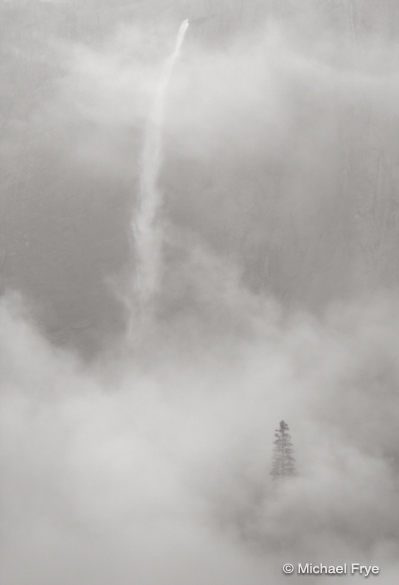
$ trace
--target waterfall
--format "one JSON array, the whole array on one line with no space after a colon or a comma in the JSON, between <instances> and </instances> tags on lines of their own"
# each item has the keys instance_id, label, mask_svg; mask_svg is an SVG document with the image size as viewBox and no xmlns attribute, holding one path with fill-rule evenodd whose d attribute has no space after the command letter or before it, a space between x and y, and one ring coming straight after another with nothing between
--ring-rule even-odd
<instances>
[{"instance_id":1,"label":"waterfall","mask_svg":"<svg viewBox=\"0 0 399 585\"><path fill-rule=\"evenodd\" d=\"M165 62L145 129L144 140L141 156L140 167L138 206L132 224L136 255L136 268L135 291L136 299L141 305L147 303L151 300L159 285L162 260L162 229L157 223L157 216L162 203L163 195L158 183L163 157L162 135L167 95L174 68L179 58L184 39L190 22L186 19L181 25L178 32L174 49Z\"/></svg>"}]
</instances>

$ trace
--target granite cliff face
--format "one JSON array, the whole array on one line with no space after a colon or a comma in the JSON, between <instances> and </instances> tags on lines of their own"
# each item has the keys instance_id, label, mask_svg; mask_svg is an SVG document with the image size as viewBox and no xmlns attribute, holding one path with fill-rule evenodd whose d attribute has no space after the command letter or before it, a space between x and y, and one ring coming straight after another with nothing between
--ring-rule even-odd
<instances>
[{"instance_id":1,"label":"granite cliff face","mask_svg":"<svg viewBox=\"0 0 399 585\"><path fill-rule=\"evenodd\" d=\"M57 3L16 1L1 4L3 33L1 43L4 82L1 95L3 146L1 152L2 259L3 287L22 289L36 306L47 329L54 338L94 347L105 332L118 336L126 317L106 282L117 277L130 261L128 218L137 187L137 167L149 95L141 96L141 88L156 79L165 54L170 50L178 23L187 16L192 22L168 107L165 135L166 154L162 172L166 217L173 227L191 234L238 268L245 287L277 297L281 302L318 309L335 299L399 284L396 250L398 246L397 97L395 34L399 23L397 3L385 1L383 11L378 3L314 1L261 1L109 2L103 0ZM139 113L128 114L128 92L142 100ZM171 247L168 259L173 263L180 253ZM114 123L111 112L124 111L123 117Z\"/></svg>"}]
</instances>

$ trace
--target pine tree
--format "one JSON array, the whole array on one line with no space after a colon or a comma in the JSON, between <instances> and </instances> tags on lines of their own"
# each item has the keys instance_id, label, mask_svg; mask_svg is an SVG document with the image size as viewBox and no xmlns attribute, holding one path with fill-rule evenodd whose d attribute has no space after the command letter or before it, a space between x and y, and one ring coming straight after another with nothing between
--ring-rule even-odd
<instances>
[{"instance_id":1,"label":"pine tree","mask_svg":"<svg viewBox=\"0 0 399 585\"><path fill-rule=\"evenodd\" d=\"M288 425L283 419L280 423L279 427L275 432L273 460L271 474L274 480L295 475L295 459L293 453L293 448Z\"/></svg>"}]
</instances>

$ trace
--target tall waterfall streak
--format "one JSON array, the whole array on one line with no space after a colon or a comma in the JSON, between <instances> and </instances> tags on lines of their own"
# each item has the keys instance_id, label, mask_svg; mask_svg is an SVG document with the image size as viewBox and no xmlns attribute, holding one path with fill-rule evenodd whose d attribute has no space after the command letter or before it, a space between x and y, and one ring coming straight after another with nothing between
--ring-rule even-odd
<instances>
[{"instance_id":1,"label":"tall waterfall streak","mask_svg":"<svg viewBox=\"0 0 399 585\"><path fill-rule=\"evenodd\" d=\"M162 162L162 132L164 120L165 106L168 89L175 65L179 56L190 21L186 20L180 25L174 49L165 64L159 83L146 127L141 162L138 209L137 214L132 226L135 241L137 262L136 293L140 303L149 301L157 289L161 266L162 240L162 231L156 223L157 214L162 202L162 193L158 185L158 180Z\"/></svg>"}]
</instances>

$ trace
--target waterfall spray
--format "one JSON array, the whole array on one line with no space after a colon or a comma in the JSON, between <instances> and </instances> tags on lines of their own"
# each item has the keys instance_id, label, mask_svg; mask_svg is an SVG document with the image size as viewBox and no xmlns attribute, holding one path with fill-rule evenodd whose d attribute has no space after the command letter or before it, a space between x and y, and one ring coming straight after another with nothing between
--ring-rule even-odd
<instances>
[{"instance_id":1,"label":"waterfall spray","mask_svg":"<svg viewBox=\"0 0 399 585\"><path fill-rule=\"evenodd\" d=\"M156 220L158 212L162 203L162 192L158 185L158 180L163 158L162 147L162 134L164 119L165 105L168 89L175 65L179 57L186 33L190 22L186 20L180 25L174 49L165 63L156 92L145 131L140 169L138 208L132 226L135 243L137 267L135 286L137 299L141 305L150 302L158 286L161 268L162 238L162 231Z\"/></svg>"}]
</instances>

